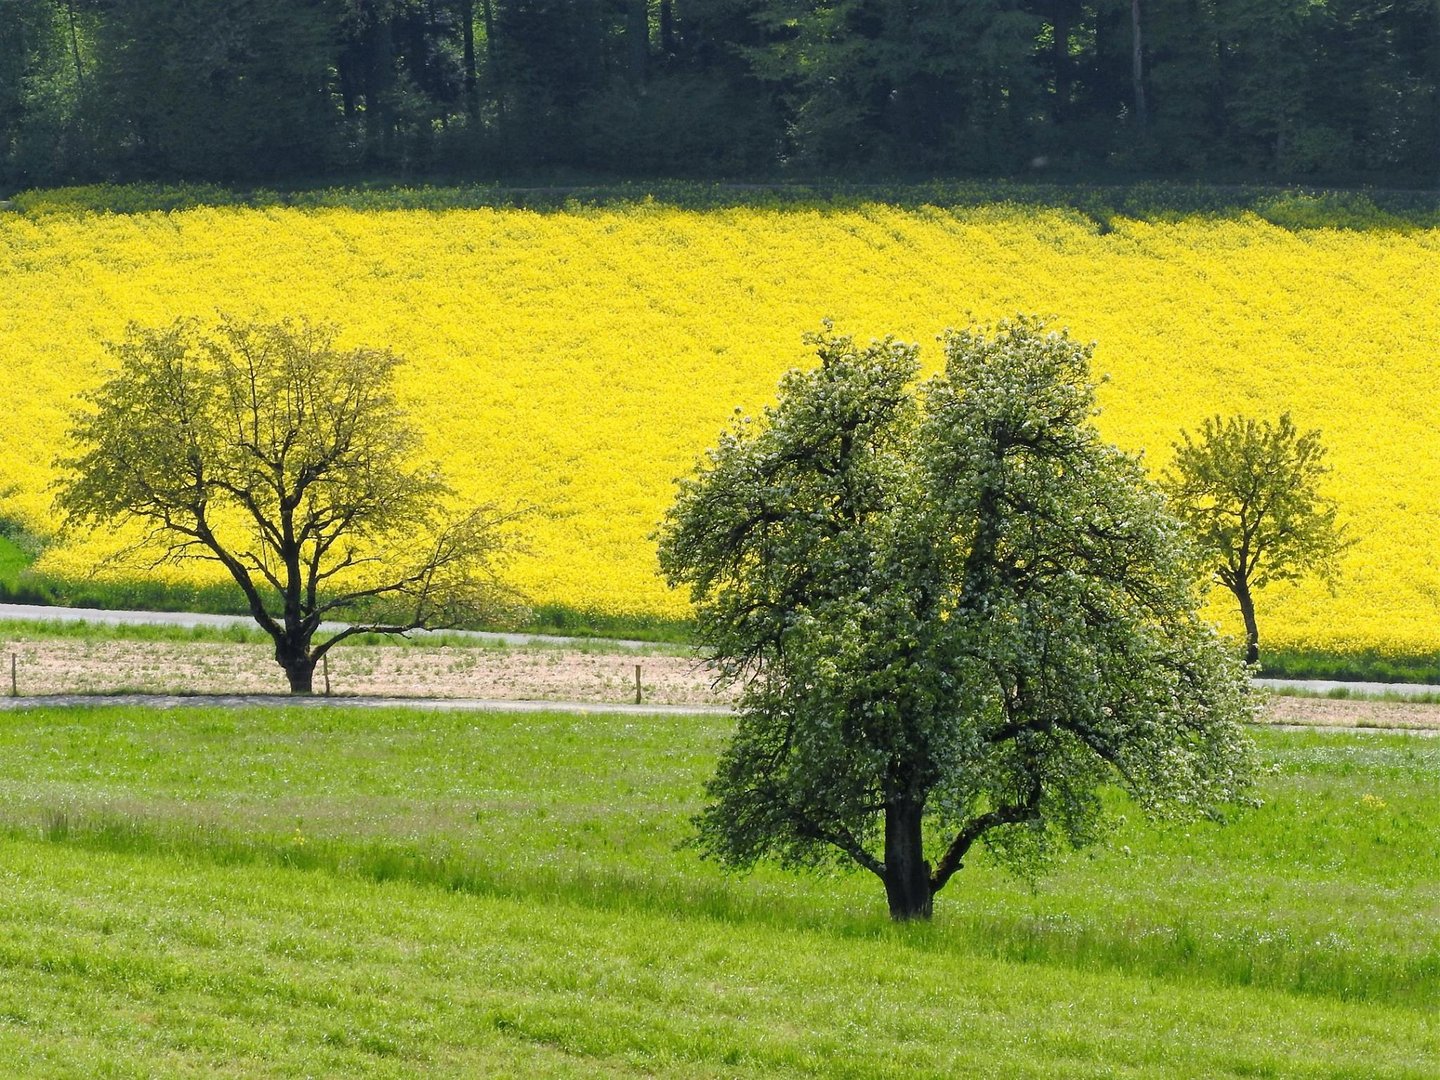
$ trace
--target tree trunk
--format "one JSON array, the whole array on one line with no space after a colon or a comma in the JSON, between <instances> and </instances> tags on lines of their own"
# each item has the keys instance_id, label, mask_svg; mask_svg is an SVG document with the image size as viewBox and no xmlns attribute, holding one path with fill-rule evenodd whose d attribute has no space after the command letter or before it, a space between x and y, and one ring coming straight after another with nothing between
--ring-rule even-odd
<instances>
[{"instance_id":1,"label":"tree trunk","mask_svg":"<svg viewBox=\"0 0 1440 1080\"><path fill-rule=\"evenodd\" d=\"M1432 10L1431 37L1429 54L1430 67L1432 116L1432 164L1434 168L1433 182L1440 187L1440 0L1433 0Z\"/></svg>"},{"instance_id":2,"label":"tree trunk","mask_svg":"<svg viewBox=\"0 0 1440 1080\"><path fill-rule=\"evenodd\" d=\"M283 639L276 642L275 654L277 661L285 672L292 694L312 694L313 678L316 661L310 654L308 642L297 642Z\"/></svg>"},{"instance_id":3,"label":"tree trunk","mask_svg":"<svg viewBox=\"0 0 1440 1080\"><path fill-rule=\"evenodd\" d=\"M1055 5L1052 23L1052 46L1051 55L1054 72L1055 97L1053 115L1057 121L1066 121L1070 114L1070 100L1072 92L1072 67L1069 49L1072 26L1071 11L1063 0Z\"/></svg>"},{"instance_id":4,"label":"tree trunk","mask_svg":"<svg viewBox=\"0 0 1440 1080\"><path fill-rule=\"evenodd\" d=\"M501 69L498 63L496 33L493 0L481 0L481 13L485 39L486 83L496 112L497 131L503 148L509 136L509 127L506 120L506 102L504 82Z\"/></svg>"},{"instance_id":5,"label":"tree trunk","mask_svg":"<svg viewBox=\"0 0 1440 1080\"><path fill-rule=\"evenodd\" d=\"M1131 7L1132 37L1132 78L1135 114L1137 129L1143 134L1148 126L1148 107L1144 83L1141 0L1132 0Z\"/></svg>"},{"instance_id":6,"label":"tree trunk","mask_svg":"<svg viewBox=\"0 0 1440 1080\"><path fill-rule=\"evenodd\" d=\"M629 79L636 86L643 85L646 80L650 44L649 27L648 0L628 0L626 31L628 59L627 63Z\"/></svg>"},{"instance_id":7,"label":"tree trunk","mask_svg":"<svg viewBox=\"0 0 1440 1080\"><path fill-rule=\"evenodd\" d=\"M1250 664L1258 663L1259 658L1258 639L1258 632L1252 595L1247 585L1241 584L1232 588L1239 602L1246 631L1246 662Z\"/></svg>"},{"instance_id":8,"label":"tree trunk","mask_svg":"<svg viewBox=\"0 0 1440 1080\"><path fill-rule=\"evenodd\" d=\"M933 896L930 880L930 866L923 856L922 822L924 805L906 797L890 802L886 809L884 878L891 919L898 921L932 918L933 910Z\"/></svg>"},{"instance_id":9,"label":"tree trunk","mask_svg":"<svg viewBox=\"0 0 1440 1080\"><path fill-rule=\"evenodd\" d=\"M394 138L391 120L391 92L394 82L394 62L395 48L392 19L383 16L372 4L367 10L363 41L364 66L363 71L367 152L387 161L392 154Z\"/></svg>"},{"instance_id":10,"label":"tree trunk","mask_svg":"<svg viewBox=\"0 0 1440 1080\"><path fill-rule=\"evenodd\" d=\"M357 80L353 55L353 44L340 51L337 61L338 84L342 103L342 113L346 120L353 120L357 114Z\"/></svg>"},{"instance_id":11,"label":"tree trunk","mask_svg":"<svg viewBox=\"0 0 1440 1080\"><path fill-rule=\"evenodd\" d=\"M287 667L286 672L292 694L303 695L313 694L313 676L315 664L311 663L305 663L291 667Z\"/></svg>"},{"instance_id":12,"label":"tree trunk","mask_svg":"<svg viewBox=\"0 0 1440 1080\"><path fill-rule=\"evenodd\" d=\"M77 20L73 0L67 0L66 8L68 17L69 33L77 85L82 94L85 88L85 80L78 41Z\"/></svg>"},{"instance_id":13,"label":"tree trunk","mask_svg":"<svg viewBox=\"0 0 1440 1080\"><path fill-rule=\"evenodd\" d=\"M659 29L662 53L668 58L673 56L676 51L676 37L675 33L672 0L661 0L659 10Z\"/></svg>"},{"instance_id":14,"label":"tree trunk","mask_svg":"<svg viewBox=\"0 0 1440 1080\"><path fill-rule=\"evenodd\" d=\"M473 119L479 115L478 93L478 79L474 35L474 13L473 0L462 0L460 12L462 23L464 80L464 90L467 114Z\"/></svg>"}]
</instances>

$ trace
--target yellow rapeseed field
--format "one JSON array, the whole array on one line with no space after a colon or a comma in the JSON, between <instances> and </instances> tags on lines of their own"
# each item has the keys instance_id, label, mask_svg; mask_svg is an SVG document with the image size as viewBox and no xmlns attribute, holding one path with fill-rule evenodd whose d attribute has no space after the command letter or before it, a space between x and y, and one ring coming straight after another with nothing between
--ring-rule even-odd
<instances>
[{"instance_id":1,"label":"yellow rapeseed field","mask_svg":"<svg viewBox=\"0 0 1440 1080\"><path fill-rule=\"evenodd\" d=\"M394 211L204 208L167 213L0 216L0 352L8 417L0 429L0 487L15 485L0 510L49 531L52 467L76 392L99 380L107 362L101 342L121 336L128 320L157 325L184 314L303 315L340 324L347 342L390 344L409 358L402 389L457 488L468 497L536 508L511 577L536 600L603 612L684 615L686 600L663 587L649 536L672 497L672 479L689 468L738 407L754 412L771 400L779 374L809 360L800 335L832 317L838 330L864 338L892 333L929 344L945 326L1035 311L1095 342L1106 436L1163 467L1178 431L1216 413L1293 414L1299 426L1321 428L1335 468L1330 485L1356 538L1333 594L1321 585L1274 586L1259 599L1266 643L1334 650L1434 651L1440 610L1440 423L1440 231L1417 229L1288 231L1247 215L1116 221L1107 233L1079 214L1012 207L683 210L641 203L619 209ZM46 551L40 568L70 577L88 573L115 538L74 536Z\"/></svg>"}]
</instances>

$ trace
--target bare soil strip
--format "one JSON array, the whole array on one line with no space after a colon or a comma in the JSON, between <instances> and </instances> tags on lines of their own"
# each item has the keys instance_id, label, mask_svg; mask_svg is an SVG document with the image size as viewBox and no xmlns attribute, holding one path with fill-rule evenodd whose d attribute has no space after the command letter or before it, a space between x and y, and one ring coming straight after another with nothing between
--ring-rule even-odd
<instances>
[{"instance_id":1,"label":"bare soil strip","mask_svg":"<svg viewBox=\"0 0 1440 1080\"><path fill-rule=\"evenodd\" d=\"M1440 705L1389 701L1341 700L1272 695L1266 698L1266 709L1261 719L1267 723L1284 726L1295 725L1336 728L1426 730L1440 730Z\"/></svg>"},{"instance_id":2,"label":"bare soil strip","mask_svg":"<svg viewBox=\"0 0 1440 1080\"><path fill-rule=\"evenodd\" d=\"M671 705L543 700L357 696L260 694L187 695L119 693L115 694L67 694L12 697L0 697L0 712L32 709L138 707L153 710L197 708L244 708L289 709L293 708L404 709L436 712L485 712L528 713L551 712L640 716L729 714L729 705Z\"/></svg>"},{"instance_id":3,"label":"bare soil strip","mask_svg":"<svg viewBox=\"0 0 1440 1080\"><path fill-rule=\"evenodd\" d=\"M635 667L639 664L641 699L644 706L723 707L734 703L734 692L715 690L711 669L690 658L661 655L638 656L621 648L606 653L598 643L589 649L356 646L333 651L329 667L330 688L337 697L359 704L410 699L474 703L477 708L508 702L547 702L592 705L634 705L636 697ZM53 640L9 640L0 635L0 695L10 694L11 661L14 657L15 689L25 699L80 695L146 694L173 697L283 695L286 684L268 645L235 643ZM1385 701L1341 700L1270 695L1261 719L1264 723L1348 729L1440 730L1440 705ZM316 691L324 690L324 676L317 671Z\"/></svg>"},{"instance_id":4,"label":"bare soil strip","mask_svg":"<svg viewBox=\"0 0 1440 1080\"><path fill-rule=\"evenodd\" d=\"M334 694L350 696L562 701L624 704L636 702L636 664L640 665L641 701L653 705L728 705L734 695L715 691L709 669L686 657L550 648L348 646L334 650L329 656L329 682ZM189 695L284 693L287 684L269 645L191 642L48 640L9 640L0 635L0 694L10 693L11 656L15 666L15 687L20 695L143 693ZM324 690L324 672L316 671L316 690Z\"/></svg>"}]
</instances>

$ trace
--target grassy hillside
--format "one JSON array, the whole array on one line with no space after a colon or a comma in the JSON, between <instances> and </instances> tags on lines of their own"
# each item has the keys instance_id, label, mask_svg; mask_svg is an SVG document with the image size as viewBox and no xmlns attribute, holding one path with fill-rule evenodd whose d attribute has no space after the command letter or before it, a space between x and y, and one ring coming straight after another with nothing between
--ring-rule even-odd
<instances>
[{"instance_id":1,"label":"grassy hillside","mask_svg":"<svg viewBox=\"0 0 1440 1080\"><path fill-rule=\"evenodd\" d=\"M770 870L731 879L678 846L723 733L723 718L521 716L328 710L163 712L96 708L13 713L0 733L0 829L6 904L0 916L0 1049L11 1075L296 1075L362 1070L368 1075L867 1075L1428 1076L1440 1050L1432 1020L1439 988L1440 744L1415 737L1264 734L1264 805L1238 813L1228 826L1145 827L1131 817L1105 847L1071 857L1035 884L1013 880L977 857L941 896L934 926L891 927L877 883L856 875L797 877Z\"/></svg>"},{"instance_id":2,"label":"grassy hillside","mask_svg":"<svg viewBox=\"0 0 1440 1080\"><path fill-rule=\"evenodd\" d=\"M1356 536L1334 593L1319 584L1274 588L1259 597L1266 645L1297 651L1433 658L1440 565L1428 555L1437 523L1440 435L1430 416L1440 385L1433 314L1440 302L1434 219L1290 199L1228 211L1101 211L1043 204L948 202L940 190L901 203L701 199L694 210L648 201L544 208L434 209L451 201L356 194L295 207L269 202L115 214L86 209L98 196L21 198L25 212L0 214L0 274L21 302L0 315L0 352L7 360L15 421L0 432L0 452L19 491L0 506L40 533L53 532L48 486L76 391L95 385L107 363L100 343L121 334L128 320L159 324L181 314L304 315L338 322L349 341L391 344L411 358L403 389L438 456L467 496L535 508L512 577L542 607L589 616L590 623L683 620L687 606L659 582L649 535L671 498L673 478L689 469L738 407L754 413L770 399L781 371L810 361L799 337L826 318L862 338L891 332L927 343L947 325L1035 310L1095 342L1105 434L1163 468L1177 433L1216 413L1293 414L1299 426L1321 428L1336 470L1329 484ZM125 539L105 534L52 544L37 569L74 582ZM1235 624L1223 596L1215 614Z\"/></svg>"}]
</instances>

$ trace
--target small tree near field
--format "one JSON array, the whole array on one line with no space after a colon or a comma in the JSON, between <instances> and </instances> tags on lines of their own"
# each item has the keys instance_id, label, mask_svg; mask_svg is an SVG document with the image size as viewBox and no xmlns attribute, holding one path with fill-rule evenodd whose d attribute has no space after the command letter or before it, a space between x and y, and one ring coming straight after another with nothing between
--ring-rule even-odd
<instances>
[{"instance_id":1,"label":"small tree near field","mask_svg":"<svg viewBox=\"0 0 1440 1080\"><path fill-rule=\"evenodd\" d=\"M1327 581L1334 576L1336 558L1347 545L1334 502L1319 495L1318 484L1329 471L1319 431L1298 432L1287 412L1274 423L1239 417L1206 419L1196 440L1184 431L1175 447L1175 458L1162 483L1174 510L1194 532L1219 581L1237 599L1245 625L1248 663L1259 662L1259 636L1253 593L1272 581L1295 580L1312 573Z\"/></svg>"},{"instance_id":2,"label":"small tree near field","mask_svg":"<svg viewBox=\"0 0 1440 1080\"><path fill-rule=\"evenodd\" d=\"M70 432L79 452L56 463L64 471L56 506L72 526L138 521L148 528L146 545L164 560L201 559L220 563L241 589L252 617L270 636L293 693L309 693L316 664L337 643L359 633L401 634L415 629L453 626L494 611L500 592L490 569L501 547L496 514L484 508L445 513L451 493L433 467L415 463L421 441L394 397L393 376L401 358L386 349L338 347L333 329L304 322L252 323L224 320L208 332L190 319L157 330L132 327L125 341L110 348L119 370L94 393ZM361 620L324 632L321 624L357 615Z\"/></svg>"},{"instance_id":3,"label":"small tree near field","mask_svg":"<svg viewBox=\"0 0 1440 1080\"><path fill-rule=\"evenodd\" d=\"M917 348L891 340L861 346L828 332L815 338L820 366L784 377L777 406L728 430L680 490L660 532L660 562L672 585L687 585L698 614L700 639L724 679L741 687L738 730L724 753L697 824L701 849L736 868L770 857L799 867L840 859L870 870L884 885L892 918L923 918L978 841L1020 870L1037 867L1058 842L1084 845L1103 831L1102 787L1117 783L1150 813L1212 812L1246 788L1250 750L1241 725L1252 709L1242 664L1197 614L1200 584L1185 534L1136 460L1103 443L1095 430L1087 348L1025 317L992 330L948 333L945 372L917 388Z\"/></svg>"}]
</instances>

